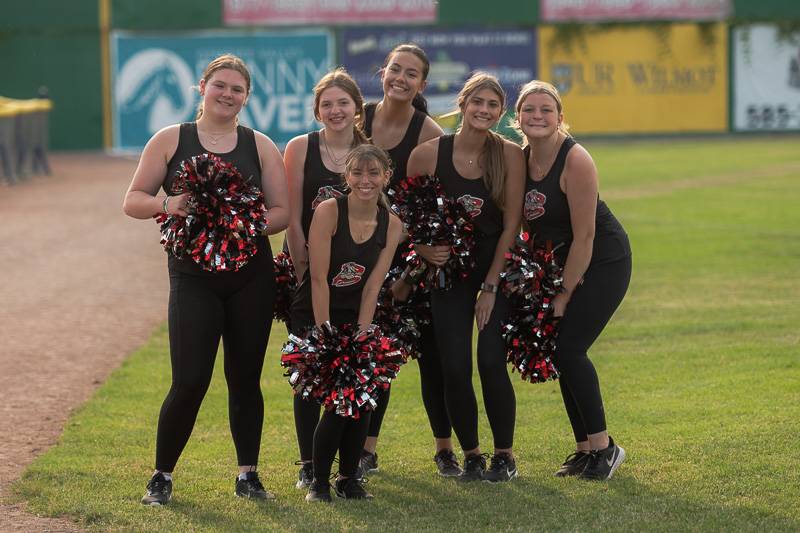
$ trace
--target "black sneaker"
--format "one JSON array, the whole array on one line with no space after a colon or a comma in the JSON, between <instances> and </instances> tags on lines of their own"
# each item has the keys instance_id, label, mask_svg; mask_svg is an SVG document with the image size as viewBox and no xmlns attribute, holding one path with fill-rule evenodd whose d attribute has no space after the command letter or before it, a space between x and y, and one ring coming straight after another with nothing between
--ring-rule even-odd
<instances>
[{"instance_id":1,"label":"black sneaker","mask_svg":"<svg viewBox=\"0 0 800 533\"><path fill-rule=\"evenodd\" d=\"M435 454L434 459L440 476L447 477L459 477L463 472L453 451L449 449L443 449Z\"/></svg>"},{"instance_id":2,"label":"black sneaker","mask_svg":"<svg viewBox=\"0 0 800 533\"><path fill-rule=\"evenodd\" d=\"M309 461L309 462L298 461L294 463L301 466L300 471L299 469L298 479L295 486L298 489L304 489L309 488L312 482L313 478L313 463Z\"/></svg>"},{"instance_id":3,"label":"black sneaker","mask_svg":"<svg viewBox=\"0 0 800 533\"><path fill-rule=\"evenodd\" d=\"M167 480L161 472L156 472L151 478L146 487L147 491L141 500L141 504L155 506L165 505L170 501L172 492L172 480Z\"/></svg>"},{"instance_id":4,"label":"black sneaker","mask_svg":"<svg viewBox=\"0 0 800 533\"><path fill-rule=\"evenodd\" d=\"M575 476L583 472L584 469L589 461L590 453L586 451L577 451L567 456L567 457L562 465L554 474L555 477L562 477Z\"/></svg>"},{"instance_id":5,"label":"black sneaker","mask_svg":"<svg viewBox=\"0 0 800 533\"><path fill-rule=\"evenodd\" d=\"M483 473L483 480L489 482L507 482L518 476L518 472L514 458L508 452L495 453L491 458L489 468Z\"/></svg>"},{"instance_id":6,"label":"black sneaker","mask_svg":"<svg viewBox=\"0 0 800 533\"><path fill-rule=\"evenodd\" d=\"M366 480L353 477L351 478L345 478L337 479L335 483L335 491L338 497L346 499L373 499L373 496L365 490L363 486Z\"/></svg>"},{"instance_id":7,"label":"black sneaker","mask_svg":"<svg viewBox=\"0 0 800 533\"><path fill-rule=\"evenodd\" d=\"M354 477L361 478L369 474L379 472L378 463L378 452L372 453L362 449L360 460Z\"/></svg>"},{"instance_id":8,"label":"black sneaker","mask_svg":"<svg viewBox=\"0 0 800 533\"><path fill-rule=\"evenodd\" d=\"M309 483L308 492L305 498L306 502L331 502L332 498L330 492L330 485L327 480L321 481L314 479Z\"/></svg>"},{"instance_id":9,"label":"black sneaker","mask_svg":"<svg viewBox=\"0 0 800 533\"><path fill-rule=\"evenodd\" d=\"M616 445L611 437L609 437L609 446L602 450L593 450L590 454L588 462L584 470L577 476L581 479L588 480L605 480L610 479L618 467L626 459L626 454L624 449Z\"/></svg>"},{"instance_id":10,"label":"black sneaker","mask_svg":"<svg viewBox=\"0 0 800 533\"><path fill-rule=\"evenodd\" d=\"M486 460L487 454L474 454L465 457L465 464L463 472L457 479L464 482L478 481L483 479L483 475L486 468Z\"/></svg>"},{"instance_id":11,"label":"black sneaker","mask_svg":"<svg viewBox=\"0 0 800 533\"><path fill-rule=\"evenodd\" d=\"M245 473L245 479L239 479L237 476L235 487L235 496L245 498L263 500L274 499L274 495L273 495L267 491L259 480L258 473L253 471Z\"/></svg>"}]
</instances>

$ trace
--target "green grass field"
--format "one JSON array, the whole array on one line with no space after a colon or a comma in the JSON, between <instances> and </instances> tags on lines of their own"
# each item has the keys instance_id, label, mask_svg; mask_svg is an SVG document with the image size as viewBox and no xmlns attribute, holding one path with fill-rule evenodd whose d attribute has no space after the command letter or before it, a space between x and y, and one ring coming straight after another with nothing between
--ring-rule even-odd
<instances>
[{"instance_id":1,"label":"green grass field","mask_svg":"<svg viewBox=\"0 0 800 533\"><path fill-rule=\"evenodd\" d=\"M291 393L277 361L286 330L279 323L273 332L262 381L266 404L262 451L262 480L278 499L265 505L232 497L236 461L228 429L224 378L219 366L191 439L176 470L174 501L164 508L147 508L138 504L153 463L156 419L170 380L165 328L159 329L68 422L58 445L36 460L13 489L36 513L71 516L92 530L250 530L629 530L800 531L800 477L797 432L800 427L800 211L800 137L786 137L587 143L601 171L601 194L630 233L634 254L634 276L627 298L591 354L600 375L611 434L628 451L628 459L608 484L553 478L552 473L571 449L571 435L556 383L530 385L513 376L519 405L515 448L522 477L507 485L459 484L435 476L431 437L419 395L417 363L406 365L395 384L379 447L381 473L372 476L368 488L377 497L372 503L335 501L331 506L305 504L302 491L294 490L296 447L291 411ZM482 413L480 423L483 448L492 447L488 424Z\"/></svg>"}]
</instances>

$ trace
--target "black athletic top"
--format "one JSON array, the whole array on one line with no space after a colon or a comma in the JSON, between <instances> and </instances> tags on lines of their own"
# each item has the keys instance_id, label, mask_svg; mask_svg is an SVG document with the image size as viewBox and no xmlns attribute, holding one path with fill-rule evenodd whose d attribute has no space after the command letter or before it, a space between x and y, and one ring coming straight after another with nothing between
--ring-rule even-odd
<instances>
[{"instance_id":1,"label":"black athletic top","mask_svg":"<svg viewBox=\"0 0 800 533\"><path fill-rule=\"evenodd\" d=\"M526 170L526 192L524 202L524 221L530 232L535 235L537 241L550 241L555 245L565 243L555 252L564 262L573 238L568 200L560 185L560 177L563 171L569 150L578 143L572 138L568 136L562 143L552 166L543 179L535 181ZM627 235L621 225L598 195L595 223L595 233L591 265L617 260L632 255ZM526 146L524 150L526 165L530 154L530 146Z\"/></svg>"},{"instance_id":2,"label":"black athletic top","mask_svg":"<svg viewBox=\"0 0 800 533\"><path fill-rule=\"evenodd\" d=\"M386 244L389 219L388 209L378 205L377 226L371 237L363 243L356 243L350 233L347 196L336 199L338 214L336 231L331 240L331 250L328 274L330 322L335 325L357 322L360 307L361 295L365 284ZM299 330L314 324L310 271L310 267L306 271L304 277L295 294L291 309L291 321L293 329Z\"/></svg>"},{"instance_id":3,"label":"black athletic top","mask_svg":"<svg viewBox=\"0 0 800 533\"><path fill-rule=\"evenodd\" d=\"M249 180L261 190L261 167L253 130L242 125L237 126L237 145L232 151L225 153L218 153L207 150L201 145L198 135L196 122L180 124L179 142L175 153L167 164L167 174L163 184L164 191L169 195L173 195L172 185L183 161L197 155L207 153L219 156L225 161L233 164L239 171L245 180Z\"/></svg>"},{"instance_id":4,"label":"black athletic top","mask_svg":"<svg viewBox=\"0 0 800 533\"><path fill-rule=\"evenodd\" d=\"M320 131L313 131L308 134L307 148L304 166L303 193L301 223L304 235L307 240L314 209L323 201L329 198L345 196L340 190L343 183L343 176L328 169L323 163L320 150Z\"/></svg>"},{"instance_id":5,"label":"black athletic top","mask_svg":"<svg viewBox=\"0 0 800 533\"><path fill-rule=\"evenodd\" d=\"M219 156L225 161L233 164L239 171L244 178L255 185L261 190L261 167L253 130L242 125L237 126L237 145L232 151L225 153L217 153L206 150L201 144L198 136L196 122L189 122L180 124L178 145L176 151L167 164L167 173L163 185L163 190L169 195L174 195L172 188L176 176L180 170L181 163L191 157L207 153ZM242 272L242 268L237 272L214 272L206 271L191 259L187 257L179 259L168 253L168 263L169 269L200 276L211 276L234 275ZM258 251L255 257L251 258L245 268L256 264L247 271L264 268L267 257L271 263L271 253L268 239L260 235L257 239Z\"/></svg>"},{"instance_id":6,"label":"black athletic top","mask_svg":"<svg viewBox=\"0 0 800 533\"><path fill-rule=\"evenodd\" d=\"M407 167L408 160L413 149L418 145L421 132L427 115L416 109L408 126L404 136L398 145L390 149L386 150L391 159L393 172L389 186L393 185L397 180L406 177ZM372 138L372 121L373 123L377 103L370 103L365 105L365 111L364 132L368 138Z\"/></svg>"},{"instance_id":7,"label":"black athletic top","mask_svg":"<svg viewBox=\"0 0 800 533\"><path fill-rule=\"evenodd\" d=\"M493 200L482 178L471 179L465 178L459 174L455 168L453 161L454 134L439 137L437 160L435 175L440 180L447 196L455 198L465 206L471 215L476 230L477 236L498 237L503 229L503 213Z\"/></svg>"}]
</instances>

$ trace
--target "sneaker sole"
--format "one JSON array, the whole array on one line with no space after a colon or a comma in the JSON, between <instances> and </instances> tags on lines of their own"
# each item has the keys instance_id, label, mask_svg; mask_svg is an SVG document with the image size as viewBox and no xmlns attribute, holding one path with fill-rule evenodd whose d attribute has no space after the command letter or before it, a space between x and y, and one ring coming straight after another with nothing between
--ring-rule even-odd
<instances>
[{"instance_id":1,"label":"sneaker sole","mask_svg":"<svg viewBox=\"0 0 800 533\"><path fill-rule=\"evenodd\" d=\"M438 471L438 475L441 477L448 478L457 478L461 476L461 473L444 473L440 471Z\"/></svg>"},{"instance_id":2,"label":"sneaker sole","mask_svg":"<svg viewBox=\"0 0 800 533\"><path fill-rule=\"evenodd\" d=\"M235 492L234 491L234 496L238 498L249 500L260 501L270 501L275 499L275 496L270 493L268 493L266 497L257 497L246 495L241 495Z\"/></svg>"},{"instance_id":3,"label":"sneaker sole","mask_svg":"<svg viewBox=\"0 0 800 533\"><path fill-rule=\"evenodd\" d=\"M607 476L606 480L610 479L613 475L617 469L624 461L626 457L626 452L621 446L617 446L619 453L612 466L608 476Z\"/></svg>"},{"instance_id":4,"label":"sneaker sole","mask_svg":"<svg viewBox=\"0 0 800 533\"><path fill-rule=\"evenodd\" d=\"M295 485L295 488L298 489L308 489L310 485L310 484L301 481L297 481Z\"/></svg>"}]
</instances>

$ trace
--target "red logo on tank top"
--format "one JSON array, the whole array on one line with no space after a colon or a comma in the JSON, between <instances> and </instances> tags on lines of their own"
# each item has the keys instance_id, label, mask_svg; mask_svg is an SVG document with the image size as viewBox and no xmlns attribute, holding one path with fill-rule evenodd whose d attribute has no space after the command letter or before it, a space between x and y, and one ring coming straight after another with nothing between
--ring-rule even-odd
<instances>
[{"instance_id":1,"label":"red logo on tank top","mask_svg":"<svg viewBox=\"0 0 800 533\"><path fill-rule=\"evenodd\" d=\"M332 280L331 285L335 287L345 287L356 284L360 282L365 271L365 267L354 262L347 262L342 265L339 273Z\"/></svg>"},{"instance_id":2,"label":"red logo on tank top","mask_svg":"<svg viewBox=\"0 0 800 533\"><path fill-rule=\"evenodd\" d=\"M312 200L311 209L314 210L322 202L328 199L333 198L338 198L344 196L344 194L334 186L327 185L319 188L317 195L313 201Z\"/></svg>"},{"instance_id":3,"label":"red logo on tank top","mask_svg":"<svg viewBox=\"0 0 800 533\"><path fill-rule=\"evenodd\" d=\"M484 203L483 199L469 195L470 194L464 194L456 200L463 205L472 218L474 218L481 214L481 209Z\"/></svg>"},{"instance_id":4,"label":"red logo on tank top","mask_svg":"<svg viewBox=\"0 0 800 533\"><path fill-rule=\"evenodd\" d=\"M525 195L524 210L524 216L526 220L533 220L542 216L545 212L544 206L546 202L546 196L534 189L532 189Z\"/></svg>"}]
</instances>

